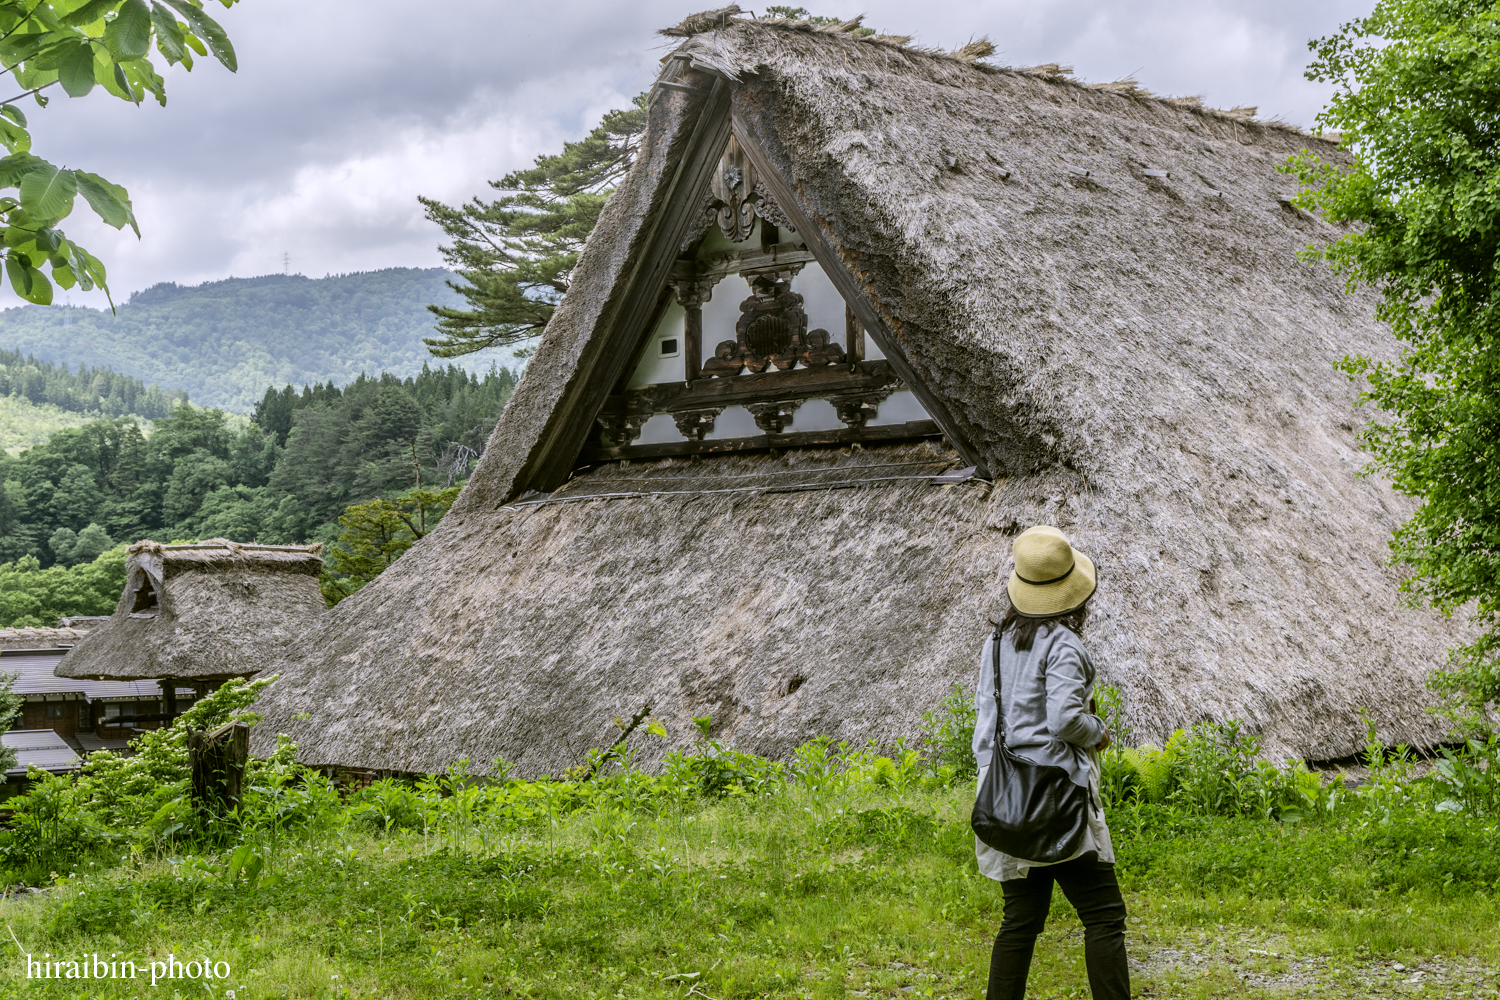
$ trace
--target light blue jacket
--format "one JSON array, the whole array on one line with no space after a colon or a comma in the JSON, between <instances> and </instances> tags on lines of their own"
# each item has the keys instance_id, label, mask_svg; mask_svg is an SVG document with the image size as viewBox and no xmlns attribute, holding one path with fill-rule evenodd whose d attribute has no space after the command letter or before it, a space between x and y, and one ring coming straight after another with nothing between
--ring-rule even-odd
<instances>
[{"instance_id":1,"label":"light blue jacket","mask_svg":"<svg viewBox=\"0 0 1500 1000\"><path fill-rule=\"evenodd\" d=\"M1107 728L1102 720L1088 711L1097 672L1079 637L1066 627L1052 626L1039 629L1030 651L1016 652L1010 632L1000 639L1001 681L1007 746L1032 762L1066 767L1074 783L1088 787L1091 766L1089 752L1103 739ZM972 744L978 767L987 767L992 757L996 715L994 684L993 638L985 638L976 687L977 720Z\"/></svg>"}]
</instances>

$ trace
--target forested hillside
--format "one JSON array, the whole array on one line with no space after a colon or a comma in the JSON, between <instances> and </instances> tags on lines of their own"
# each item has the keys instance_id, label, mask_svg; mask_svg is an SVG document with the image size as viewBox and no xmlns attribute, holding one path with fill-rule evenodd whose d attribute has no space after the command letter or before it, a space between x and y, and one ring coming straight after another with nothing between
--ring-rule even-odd
<instances>
[{"instance_id":1,"label":"forested hillside","mask_svg":"<svg viewBox=\"0 0 1500 1000\"><path fill-rule=\"evenodd\" d=\"M130 417L98 419L80 428L59 430L49 440L14 457L0 455L0 563L33 556L41 566L90 562L115 544L150 537L163 541L221 536L244 542L289 543L338 537L337 519L346 506L412 489L420 472L423 484L442 487L464 480L515 385L513 373L494 368L481 378L454 366L434 370L423 365L415 378L360 376L341 389L330 382L305 389L268 389L255 407L255 420L238 432L225 412L181 403L157 421L148 437Z\"/></svg>"},{"instance_id":2,"label":"forested hillside","mask_svg":"<svg viewBox=\"0 0 1500 1000\"><path fill-rule=\"evenodd\" d=\"M136 415L152 419L168 415L175 392L170 396L154 383L148 386L141 379L120 374L109 368L92 368L83 364L71 373L66 362L56 364L16 351L0 349L0 396L15 397L37 405L50 405L65 411L113 416Z\"/></svg>"},{"instance_id":3,"label":"forested hillside","mask_svg":"<svg viewBox=\"0 0 1500 1000\"><path fill-rule=\"evenodd\" d=\"M269 386L351 381L361 372L383 371L402 377L415 376L430 356L421 339L435 332L427 304L455 305L460 299L445 285L450 273L441 269L392 269L314 279L294 274L235 278L188 287L165 282L135 294L112 315L109 310L62 306L24 306L0 311L0 346L56 362L130 373L141 381L187 392L194 403L248 413Z\"/></svg>"}]
</instances>

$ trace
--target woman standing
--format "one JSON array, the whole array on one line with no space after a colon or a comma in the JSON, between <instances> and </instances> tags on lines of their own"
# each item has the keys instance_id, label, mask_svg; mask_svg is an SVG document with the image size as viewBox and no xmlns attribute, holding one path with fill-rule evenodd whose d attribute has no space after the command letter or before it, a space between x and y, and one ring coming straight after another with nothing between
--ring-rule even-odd
<instances>
[{"instance_id":1,"label":"woman standing","mask_svg":"<svg viewBox=\"0 0 1500 1000\"><path fill-rule=\"evenodd\" d=\"M1094 1000L1129 1000L1129 974L1124 939L1126 910L1114 870L1114 854L1100 799L1096 753L1109 745L1110 735L1104 721L1090 712L1096 671L1080 637L1097 581L1094 563L1073 548L1061 530L1039 525L1018 536L1013 549L1015 568L1006 586L1011 605L983 649L976 692L977 720L973 742L982 787L992 755L997 718L996 687L998 680L1006 746L1027 761L1064 768L1073 783L1088 789L1087 831L1079 850L1068 860L1047 864L1009 856L975 839L980 873L1003 884L1004 915L992 954L987 1000L1023 1000L1036 938L1046 922L1055 881L1078 912L1085 929L1085 958Z\"/></svg>"}]
</instances>

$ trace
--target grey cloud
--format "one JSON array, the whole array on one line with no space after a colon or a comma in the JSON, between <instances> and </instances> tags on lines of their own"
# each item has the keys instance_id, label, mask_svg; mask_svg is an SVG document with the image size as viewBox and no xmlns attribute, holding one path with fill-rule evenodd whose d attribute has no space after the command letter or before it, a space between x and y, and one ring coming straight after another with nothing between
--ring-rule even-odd
<instances>
[{"instance_id":1,"label":"grey cloud","mask_svg":"<svg viewBox=\"0 0 1500 1000\"><path fill-rule=\"evenodd\" d=\"M453 201L487 193L485 183L580 134L604 111L648 86L668 45L654 31L679 20L695 6L650 1L638 4L402 3L384 0L245 0L230 11L213 8L234 39L241 68L235 75L206 60L193 73L171 72L168 106L135 108L100 95L74 102L62 97L32 116L40 153L97 171L131 189L144 232L141 242L76 216L68 231L106 259L117 297L161 280L191 282L278 270L283 250L302 273L436 264L439 233L422 218L414 199L419 192ZM1131 74L1152 91L1201 95L1217 106L1257 104L1263 113L1309 124L1327 91L1302 79L1308 40L1367 10L1368 3L1251 2L1016 0L918 5L882 2L815 4L819 12L846 17L863 10L870 25L946 48L988 34L1006 64L1071 63L1083 79L1112 80ZM103 303L74 293L73 302Z\"/></svg>"}]
</instances>

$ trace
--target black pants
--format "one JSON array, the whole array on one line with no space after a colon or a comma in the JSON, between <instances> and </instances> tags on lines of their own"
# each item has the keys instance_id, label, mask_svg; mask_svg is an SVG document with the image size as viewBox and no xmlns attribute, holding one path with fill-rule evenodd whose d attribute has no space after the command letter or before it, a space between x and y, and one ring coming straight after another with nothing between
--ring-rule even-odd
<instances>
[{"instance_id":1,"label":"black pants","mask_svg":"<svg viewBox=\"0 0 1500 1000\"><path fill-rule=\"evenodd\" d=\"M986 1000L1023 1000L1037 935L1042 931L1050 908L1054 882L1060 885L1066 898L1074 906L1084 926L1086 966L1093 1000L1130 1000L1129 973L1124 939L1126 909L1112 863L1100 862L1092 852L1071 861L1030 870L1026 879L1003 880L1004 914L992 955Z\"/></svg>"}]
</instances>

